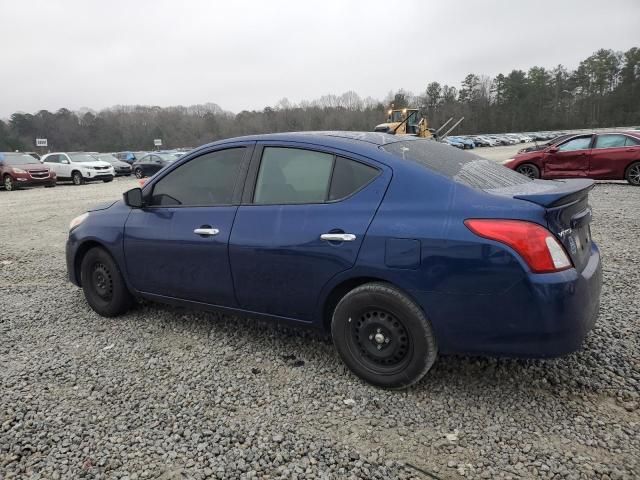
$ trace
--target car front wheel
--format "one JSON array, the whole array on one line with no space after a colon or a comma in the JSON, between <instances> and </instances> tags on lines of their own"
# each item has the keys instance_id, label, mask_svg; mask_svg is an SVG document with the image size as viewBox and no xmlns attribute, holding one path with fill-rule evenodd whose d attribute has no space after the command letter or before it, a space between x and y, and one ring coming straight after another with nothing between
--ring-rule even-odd
<instances>
[{"instance_id":1,"label":"car front wheel","mask_svg":"<svg viewBox=\"0 0 640 480\"><path fill-rule=\"evenodd\" d=\"M84 179L81 173L77 171L74 171L72 175L72 181L74 185L81 185L84 183Z\"/></svg>"},{"instance_id":2,"label":"car front wheel","mask_svg":"<svg viewBox=\"0 0 640 480\"><path fill-rule=\"evenodd\" d=\"M125 313L132 305L133 299L115 262L109 254L102 248L94 247L85 254L81 264L81 282L85 297L92 309L102 316L111 317Z\"/></svg>"},{"instance_id":3,"label":"car front wheel","mask_svg":"<svg viewBox=\"0 0 640 480\"><path fill-rule=\"evenodd\" d=\"M13 180L11 176L6 174L3 180L3 184L6 191L10 191L15 190L15 185Z\"/></svg>"},{"instance_id":4,"label":"car front wheel","mask_svg":"<svg viewBox=\"0 0 640 480\"><path fill-rule=\"evenodd\" d=\"M140 168L136 168L134 171L134 174L136 178L140 179L144 177L144 175L141 169Z\"/></svg>"},{"instance_id":5,"label":"car front wheel","mask_svg":"<svg viewBox=\"0 0 640 480\"><path fill-rule=\"evenodd\" d=\"M626 174L626 180L632 185L636 186L640 186L640 162L636 162L628 167Z\"/></svg>"},{"instance_id":6,"label":"car front wheel","mask_svg":"<svg viewBox=\"0 0 640 480\"><path fill-rule=\"evenodd\" d=\"M333 341L343 361L357 376L374 385L386 388L406 388L418 382L432 366L437 356L437 345L431 325L420 307L404 294L393 286L383 283L369 283L356 288L345 295L336 306L332 319L331 328Z\"/></svg>"},{"instance_id":7,"label":"car front wheel","mask_svg":"<svg viewBox=\"0 0 640 480\"><path fill-rule=\"evenodd\" d=\"M517 172L528 177L532 179L540 179L540 172L539 168L535 165L531 164L523 164L515 168Z\"/></svg>"}]
</instances>

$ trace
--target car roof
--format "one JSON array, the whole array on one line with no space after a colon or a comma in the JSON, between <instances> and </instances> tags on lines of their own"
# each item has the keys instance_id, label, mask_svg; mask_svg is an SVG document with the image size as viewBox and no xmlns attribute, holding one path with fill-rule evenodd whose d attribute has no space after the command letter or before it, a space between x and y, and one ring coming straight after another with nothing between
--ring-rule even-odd
<instances>
[{"instance_id":1,"label":"car roof","mask_svg":"<svg viewBox=\"0 0 640 480\"><path fill-rule=\"evenodd\" d=\"M385 133L375 132L341 131L307 131L303 132L296 132L261 134L232 138L214 142L210 145L241 141L285 141L309 143L319 143L323 145L340 147L346 145L358 145L363 146L368 145L377 147L381 145L417 138L410 136L398 136Z\"/></svg>"}]
</instances>

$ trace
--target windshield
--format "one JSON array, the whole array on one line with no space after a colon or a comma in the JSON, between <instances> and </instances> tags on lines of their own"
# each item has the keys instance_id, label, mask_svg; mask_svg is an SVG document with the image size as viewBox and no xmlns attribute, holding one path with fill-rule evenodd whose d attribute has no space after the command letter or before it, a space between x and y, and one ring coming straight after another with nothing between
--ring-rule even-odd
<instances>
[{"instance_id":1,"label":"windshield","mask_svg":"<svg viewBox=\"0 0 640 480\"><path fill-rule=\"evenodd\" d=\"M400 158L417 162L459 183L476 188L485 189L499 188L527 183L532 180L491 160L487 160L471 153L466 153L447 145L438 142L426 140L396 142L381 146L380 148Z\"/></svg>"},{"instance_id":2,"label":"windshield","mask_svg":"<svg viewBox=\"0 0 640 480\"><path fill-rule=\"evenodd\" d=\"M97 159L110 163L112 163L118 161L118 159L112 155L110 154L102 154L97 156Z\"/></svg>"},{"instance_id":3,"label":"windshield","mask_svg":"<svg viewBox=\"0 0 640 480\"><path fill-rule=\"evenodd\" d=\"M94 156L89 154L70 154L71 161L75 163L95 162L98 159Z\"/></svg>"},{"instance_id":4,"label":"windshield","mask_svg":"<svg viewBox=\"0 0 640 480\"><path fill-rule=\"evenodd\" d=\"M400 122L404 119L403 116L403 112L400 110L393 110L391 116L391 122Z\"/></svg>"},{"instance_id":5,"label":"windshield","mask_svg":"<svg viewBox=\"0 0 640 480\"><path fill-rule=\"evenodd\" d=\"M3 160L6 164L15 165L36 164L40 162L30 155L26 154L18 153L0 153L0 161Z\"/></svg>"}]
</instances>

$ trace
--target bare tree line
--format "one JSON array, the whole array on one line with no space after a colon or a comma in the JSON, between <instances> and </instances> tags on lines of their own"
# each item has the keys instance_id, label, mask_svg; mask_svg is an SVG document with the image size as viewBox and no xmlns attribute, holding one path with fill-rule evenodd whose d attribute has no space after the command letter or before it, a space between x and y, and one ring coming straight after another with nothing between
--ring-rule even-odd
<instances>
[{"instance_id":1,"label":"bare tree line","mask_svg":"<svg viewBox=\"0 0 640 480\"><path fill-rule=\"evenodd\" d=\"M424 92L414 94L402 89L389 93L385 99L362 98L352 90L341 95L325 95L316 100L293 103L285 98L272 107L234 114L213 103L185 107L117 106L97 112L90 111L76 112L63 108L55 112L42 110L34 114L16 112L6 122L0 121L0 151L15 150L33 151L36 137L47 137L51 149L99 151L146 150L153 148L153 138L161 138L166 147L195 146L222 138L255 133L312 130L372 130L375 125L385 120L385 111L392 104L396 107L417 106L428 119L430 126L437 127L450 117L466 117L456 133L483 133L603 127L640 124L640 48L634 47L625 52L601 49L581 62L573 72L561 65L551 69L535 66L526 71L516 70L492 78L470 73L462 81L459 88L436 82L427 83Z\"/></svg>"}]
</instances>

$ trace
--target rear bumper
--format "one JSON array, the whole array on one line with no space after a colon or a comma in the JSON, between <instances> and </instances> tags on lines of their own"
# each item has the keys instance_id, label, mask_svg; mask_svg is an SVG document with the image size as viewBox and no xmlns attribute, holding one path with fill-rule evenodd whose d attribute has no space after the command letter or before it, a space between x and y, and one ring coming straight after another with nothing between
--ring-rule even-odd
<instances>
[{"instance_id":1,"label":"rear bumper","mask_svg":"<svg viewBox=\"0 0 640 480\"><path fill-rule=\"evenodd\" d=\"M598 314L602 280L601 260L599 251L594 243L588 263L582 272L572 269L550 274L531 274L501 295L448 295L420 292L412 292L432 321L440 351L446 353L480 354L543 358L560 356L578 350L581 346L588 332L593 328Z\"/></svg>"}]
</instances>

